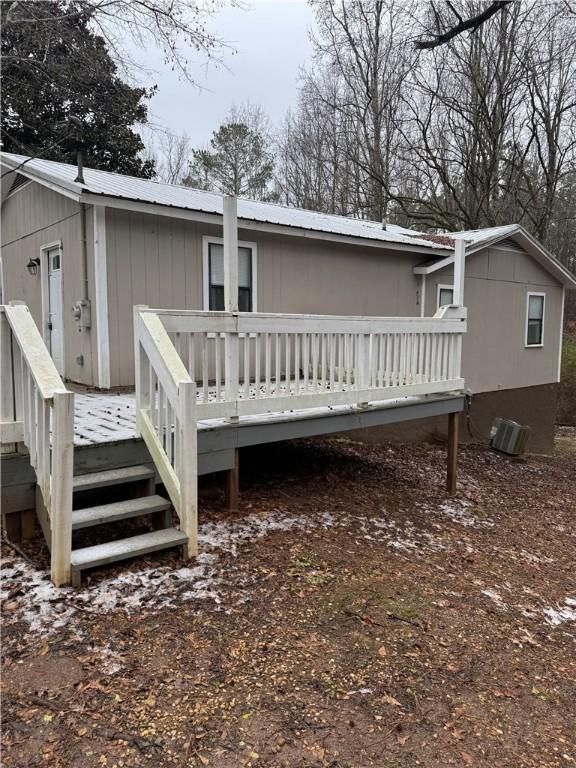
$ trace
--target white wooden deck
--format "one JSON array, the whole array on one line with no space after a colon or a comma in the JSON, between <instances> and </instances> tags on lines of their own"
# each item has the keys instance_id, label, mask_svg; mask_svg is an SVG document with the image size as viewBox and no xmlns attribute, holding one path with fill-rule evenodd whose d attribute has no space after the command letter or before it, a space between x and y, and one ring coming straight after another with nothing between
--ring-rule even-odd
<instances>
[{"instance_id":1,"label":"white wooden deck","mask_svg":"<svg viewBox=\"0 0 576 768\"><path fill-rule=\"evenodd\" d=\"M72 575L72 505L75 471L93 465L128 466L138 453L146 450L177 514L189 557L197 555L197 474L236 468L237 449L247 446L362 428L449 413L455 437L457 422L452 415L462 410L461 346L466 329L466 309L458 305L442 307L433 318L379 318L162 310L134 307L136 393L119 394L69 390L62 381L30 313L24 305L1 306L2 386L0 392L1 452L12 452L20 442L28 449L30 472L36 475L35 503L41 512L51 544L51 575L55 585L68 584ZM450 467L454 465L456 440L453 436Z\"/></svg>"},{"instance_id":2,"label":"white wooden deck","mask_svg":"<svg viewBox=\"0 0 576 768\"><path fill-rule=\"evenodd\" d=\"M136 403L134 393L87 393L75 392L74 446L97 445L135 439ZM265 413L241 417L239 426L311 419L319 416L340 415L360 411L388 409L430 400L427 396L415 396L377 401L369 404L368 408L360 409L356 406L344 405L299 409L289 411ZM198 422L198 431L211 430L227 425L227 421L222 418L202 420Z\"/></svg>"}]
</instances>

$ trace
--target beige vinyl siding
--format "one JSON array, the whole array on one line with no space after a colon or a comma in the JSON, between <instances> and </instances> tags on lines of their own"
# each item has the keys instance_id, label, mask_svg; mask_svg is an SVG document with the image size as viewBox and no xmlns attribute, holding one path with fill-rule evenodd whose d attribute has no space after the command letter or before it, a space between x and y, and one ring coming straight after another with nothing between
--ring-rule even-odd
<instances>
[{"instance_id":1,"label":"beige vinyl siding","mask_svg":"<svg viewBox=\"0 0 576 768\"><path fill-rule=\"evenodd\" d=\"M216 227L209 233L207 226L183 220L124 211L108 208L106 212L106 223L111 386L131 386L134 380L133 363L133 306L138 303L160 308L202 309L202 234L220 235Z\"/></svg>"},{"instance_id":2,"label":"beige vinyl siding","mask_svg":"<svg viewBox=\"0 0 576 768\"><path fill-rule=\"evenodd\" d=\"M241 234L241 239L256 241L258 246L258 307L260 311L271 312L384 316L411 315L420 314L417 303L419 282L412 273L412 267L421 260L421 255L400 254L393 251L368 247L364 250L359 245L349 246L329 242L260 234L247 231Z\"/></svg>"},{"instance_id":3,"label":"beige vinyl siding","mask_svg":"<svg viewBox=\"0 0 576 768\"><path fill-rule=\"evenodd\" d=\"M80 212L79 204L36 183L29 183L5 199L2 209L2 257L4 292L3 301L20 300L28 304L38 328L42 329L41 275L31 276L25 267L30 258L39 257L43 246L61 239L62 245L62 260L64 357L65 377L73 382L93 384L96 380L95 328L79 333L70 308L81 297L82 285L82 262ZM93 298L92 207L87 208L87 228L89 295ZM84 365L80 366L76 362L77 355L84 355Z\"/></svg>"},{"instance_id":4,"label":"beige vinyl siding","mask_svg":"<svg viewBox=\"0 0 576 768\"><path fill-rule=\"evenodd\" d=\"M463 374L468 388L477 393L547 384L556 381L559 351L559 331L561 322L562 286L526 253L519 249L496 248L483 250L467 258L464 302L468 309L468 329L463 346ZM540 348L526 348L526 304L528 291L546 293L544 327L544 346ZM448 268L427 276L426 314L432 315L436 308L437 285L452 283L452 270Z\"/></svg>"},{"instance_id":5,"label":"beige vinyl siding","mask_svg":"<svg viewBox=\"0 0 576 768\"><path fill-rule=\"evenodd\" d=\"M422 259L421 255L400 254L368 246L364 252L358 245L348 246L329 242L239 229L239 240L255 242L257 247L257 305L260 312L276 312L357 315L419 315L417 303L419 281L412 275L412 267ZM112 386L131 386L133 382L133 355L132 308L134 304L146 304L152 307L203 309L202 240L204 236L222 237L221 227L182 220L107 208L106 217L109 290L110 360Z\"/></svg>"}]
</instances>

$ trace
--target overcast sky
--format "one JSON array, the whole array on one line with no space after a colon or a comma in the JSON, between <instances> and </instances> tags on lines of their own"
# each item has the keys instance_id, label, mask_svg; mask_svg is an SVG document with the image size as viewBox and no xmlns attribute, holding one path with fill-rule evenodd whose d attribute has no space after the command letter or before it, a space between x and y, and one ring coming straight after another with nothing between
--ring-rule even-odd
<instances>
[{"instance_id":1,"label":"overcast sky","mask_svg":"<svg viewBox=\"0 0 576 768\"><path fill-rule=\"evenodd\" d=\"M299 69L310 61L311 49L308 33L313 25L313 13L305 0L253 0L245 3L245 9L227 7L216 14L210 24L211 30L238 52L227 52L224 56L226 67L210 65L208 69L199 63L194 70L195 78L204 90L199 90L180 78L165 65L160 52L146 51L146 64L155 70L149 75L149 84L158 84L158 94L150 101L150 124L163 126L176 134L187 133L195 146L207 144L213 130L217 128L233 103L240 104L248 101L261 105L273 124L278 124L288 108L294 105L297 94L297 82Z\"/></svg>"}]
</instances>

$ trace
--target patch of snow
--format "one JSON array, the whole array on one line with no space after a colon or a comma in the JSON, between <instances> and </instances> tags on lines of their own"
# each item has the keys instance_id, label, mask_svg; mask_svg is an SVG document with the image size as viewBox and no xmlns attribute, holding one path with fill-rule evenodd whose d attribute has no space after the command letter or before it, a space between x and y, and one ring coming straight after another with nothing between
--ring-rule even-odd
<instances>
[{"instance_id":1,"label":"patch of snow","mask_svg":"<svg viewBox=\"0 0 576 768\"><path fill-rule=\"evenodd\" d=\"M524 549L519 550L497 546L493 546L492 549L495 552L502 553L506 558L514 561L523 560L532 565L549 564L555 561L549 557L543 555L534 553Z\"/></svg>"},{"instance_id":2,"label":"patch of snow","mask_svg":"<svg viewBox=\"0 0 576 768\"><path fill-rule=\"evenodd\" d=\"M441 504L437 507L426 507L425 511L447 518L453 522L463 526L478 529L494 527L494 521L489 518L481 518L474 514L474 504L463 500L451 500Z\"/></svg>"},{"instance_id":3,"label":"patch of snow","mask_svg":"<svg viewBox=\"0 0 576 768\"><path fill-rule=\"evenodd\" d=\"M552 558L542 555L537 555L533 553L523 549L521 549L519 554L525 561L531 564L549 564L555 561Z\"/></svg>"},{"instance_id":4,"label":"patch of snow","mask_svg":"<svg viewBox=\"0 0 576 768\"><path fill-rule=\"evenodd\" d=\"M122 669L123 665L119 661L117 655L114 653L109 644L95 650L100 655L101 661L100 665L103 671L110 675L114 675Z\"/></svg>"},{"instance_id":5,"label":"patch of snow","mask_svg":"<svg viewBox=\"0 0 576 768\"><path fill-rule=\"evenodd\" d=\"M505 610L507 608L507 604L503 600L500 594L495 590L491 588L481 590L481 593L491 599L499 609Z\"/></svg>"},{"instance_id":6,"label":"patch of snow","mask_svg":"<svg viewBox=\"0 0 576 768\"><path fill-rule=\"evenodd\" d=\"M369 688L360 688L362 689L348 691L346 695L353 695L357 694L362 695L368 695L373 693L373 690Z\"/></svg>"},{"instance_id":7,"label":"patch of snow","mask_svg":"<svg viewBox=\"0 0 576 768\"><path fill-rule=\"evenodd\" d=\"M563 623L567 622L576 621L576 599L572 598L565 598L563 605L559 605L555 607L548 607L543 609L546 623L553 626L558 626Z\"/></svg>"},{"instance_id":8,"label":"patch of snow","mask_svg":"<svg viewBox=\"0 0 576 768\"><path fill-rule=\"evenodd\" d=\"M13 600L8 599L4 618L7 624L23 622L31 633L47 637L65 629L77 633L75 618L79 611L103 615L120 610L130 613L161 608L174 607L176 601L210 600L217 606L221 606L229 579L224 579L224 570L235 570L231 565L220 562L219 552L236 555L238 543L261 538L273 531L309 530L343 524L329 513L289 516L274 510L265 516L251 514L237 521L206 522L199 526L199 543L206 551L200 553L193 565L174 569L166 567L149 568L138 571L127 571L93 585L78 589L68 587L56 588L50 581L48 572L37 569L28 563L14 558L7 559L1 575L5 598L9 596L12 588L18 585L19 589Z\"/></svg>"},{"instance_id":9,"label":"patch of snow","mask_svg":"<svg viewBox=\"0 0 576 768\"><path fill-rule=\"evenodd\" d=\"M355 516L359 522L363 538L369 541L384 542L392 549L416 554L422 551L439 551L445 549L440 539L429 532L415 527L413 523L407 521L402 524L391 518L386 517L374 518L369 518L365 516Z\"/></svg>"},{"instance_id":10,"label":"patch of snow","mask_svg":"<svg viewBox=\"0 0 576 768\"><path fill-rule=\"evenodd\" d=\"M283 516L275 510L263 516L252 514L247 516L236 522L225 520L201 525L199 531L199 542L200 546L218 549L237 555L237 545L243 541L259 539L271 532L278 531L307 530L318 528L328 528L340 524L332 514L325 512L318 515Z\"/></svg>"}]
</instances>

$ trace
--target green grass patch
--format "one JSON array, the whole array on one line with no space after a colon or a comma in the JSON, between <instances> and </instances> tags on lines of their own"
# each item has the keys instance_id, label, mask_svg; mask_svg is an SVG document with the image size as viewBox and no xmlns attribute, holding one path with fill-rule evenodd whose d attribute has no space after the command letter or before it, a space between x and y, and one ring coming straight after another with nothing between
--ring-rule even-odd
<instances>
[{"instance_id":1,"label":"green grass patch","mask_svg":"<svg viewBox=\"0 0 576 768\"><path fill-rule=\"evenodd\" d=\"M560 386L557 416L557 423L561 425L567 425L576 426L576 323L572 322L568 326L565 331L563 341L563 345Z\"/></svg>"}]
</instances>

